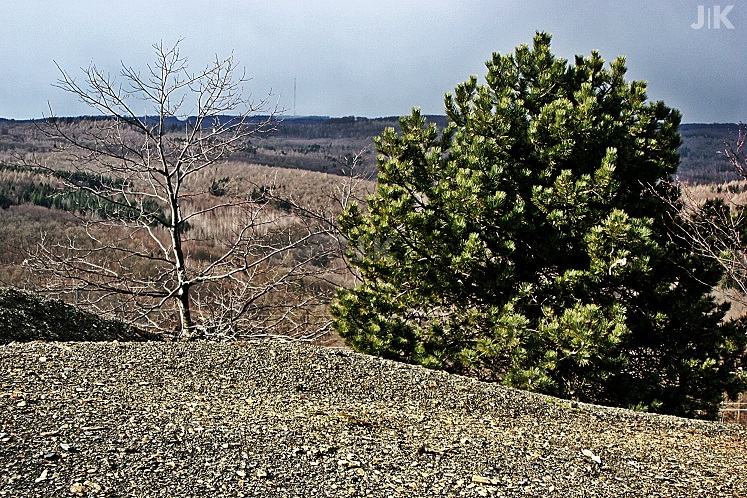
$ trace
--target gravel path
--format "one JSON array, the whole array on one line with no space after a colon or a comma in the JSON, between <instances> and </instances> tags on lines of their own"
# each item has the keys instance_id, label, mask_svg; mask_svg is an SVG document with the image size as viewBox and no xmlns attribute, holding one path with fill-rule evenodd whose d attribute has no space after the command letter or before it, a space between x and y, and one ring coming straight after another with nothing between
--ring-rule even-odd
<instances>
[{"instance_id":1,"label":"gravel path","mask_svg":"<svg viewBox=\"0 0 747 498\"><path fill-rule=\"evenodd\" d=\"M34 342L0 345L0 496L306 496L561 496L565 497L678 496L747 496L747 430L741 427L644 414L564 401L339 350L276 342L262 343L58 343Z\"/></svg>"}]
</instances>

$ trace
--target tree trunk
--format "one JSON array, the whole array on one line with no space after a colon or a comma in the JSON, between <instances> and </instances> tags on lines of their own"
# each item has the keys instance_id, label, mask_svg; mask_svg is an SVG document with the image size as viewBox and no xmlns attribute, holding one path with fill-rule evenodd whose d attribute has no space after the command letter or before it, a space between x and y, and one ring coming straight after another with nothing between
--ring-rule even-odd
<instances>
[{"instance_id":1,"label":"tree trunk","mask_svg":"<svg viewBox=\"0 0 747 498\"><path fill-rule=\"evenodd\" d=\"M189 290L189 286L184 286L180 289L177 300L180 322L179 340L186 341L191 340L194 336L193 324L191 314Z\"/></svg>"}]
</instances>

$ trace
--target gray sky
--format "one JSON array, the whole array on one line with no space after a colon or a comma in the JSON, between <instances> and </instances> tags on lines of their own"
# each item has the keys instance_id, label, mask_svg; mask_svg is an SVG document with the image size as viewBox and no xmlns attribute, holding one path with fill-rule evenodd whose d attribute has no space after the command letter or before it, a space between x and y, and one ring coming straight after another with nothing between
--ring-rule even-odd
<instances>
[{"instance_id":1,"label":"gray sky","mask_svg":"<svg viewBox=\"0 0 747 498\"><path fill-rule=\"evenodd\" d=\"M52 84L60 77L54 61L74 76L91 63L117 73L121 62L139 69L154 60L153 44L163 41L167 46L182 38L181 53L189 58L193 70L206 65L216 57L234 56L252 79L245 92L260 97L272 91L288 114L293 114L293 84L297 81L295 112L299 115L360 116L376 117L408 114L415 105L430 114L443 114L443 95L472 74L485 76L485 63L493 52L510 53L519 44L530 43L536 30L552 32L554 54L570 59L598 48L606 61L626 54L629 78L649 81L649 99L662 100L683 112L683 122L747 122L747 0L724 0L716 7L701 0L529 1L358 0L340 1L121 0L114 2L99 0L0 0L0 117L19 119L43 117L51 106L57 116L90 115L92 111ZM700 7L704 14L704 27L696 29Z\"/></svg>"}]
</instances>

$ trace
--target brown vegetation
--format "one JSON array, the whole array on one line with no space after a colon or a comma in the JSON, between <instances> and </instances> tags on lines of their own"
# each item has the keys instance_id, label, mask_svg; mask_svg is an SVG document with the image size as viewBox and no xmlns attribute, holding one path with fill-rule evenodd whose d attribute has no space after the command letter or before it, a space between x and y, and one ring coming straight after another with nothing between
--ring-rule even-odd
<instances>
[{"instance_id":1,"label":"brown vegetation","mask_svg":"<svg viewBox=\"0 0 747 498\"><path fill-rule=\"evenodd\" d=\"M184 208L192 212L205 210L221 201L224 195L245 195L266 187L288 203L265 204L255 215L254 223L268 229L271 224L303 228L295 208L301 208L331 220L339 211L346 180L342 177L323 173L276 168L240 162L224 162L204 170L190 180L192 190L205 192L215 181L220 181L223 196L201 194L189 199ZM72 241L86 241L86 229L76 214L24 203L0 211L0 281L5 285L38 290L80 305L90 296L77 292L62 292L59 283L29 266L27 260L42 239L49 245L65 245ZM326 303L337 286L350 284L338 247L336 258L320 260L325 264L309 270L306 279L277 289L259 302L255 313L247 316L240 336L290 335L296 337L317 338L323 342L336 340L329 333L329 316ZM186 257L196 266L203 267L216 260L225 248L221 241L244 222L242 209L227 210L194 219L185 235ZM330 242L338 243L327 238L313 238L283 257L275 258L256 268L252 283L258 286L268 283L289 266L308 259ZM147 235L140 230L100 225L87 228L103 240L116 241L132 250L142 250ZM206 288L200 296L197 312L209 317L208 322L219 324L226 294ZM55 182L38 172L0 171L0 186L24 183ZM125 307L113 296L99 303L99 307L120 318L132 318L136 310ZM373 190L373 182L360 180L357 188L364 193ZM131 268L150 275L159 272L158 267ZM168 319L151 313L150 319L156 322ZM292 314L286 313L298 303L305 303Z\"/></svg>"},{"instance_id":2,"label":"brown vegetation","mask_svg":"<svg viewBox=\"0 0 747 498\"><path fill-rule=\"evenodd\" d=\"M375 181L362 179L375 176L373 139L386 126L398 126L396 118L367 119L363 118L289 118L278 123L276 131L253 138L231 156L230 160L220 162L203 169L189 180L189 190L201 193L189 199L185 206L192 211L205 210L226 196L260 196L271 190L277 198L258 214L265 219L283 219L282 225L287 228L300 222L298 207L328 220L334 218L344 197L349 194L350 160L360 149L367 149L355 174L358 194L362 197L375 189ZM57 243L81 239L85 234L75 214L58 209L49 209L22 202L0 211L0 283L29 289L48 289L52 295L63 295L51 291L55 286L23 263L42 237ZM684 125L683 132L681 179L690 179L693 198L729 197L738 202L746 195L744 184L734 182L718 186L697 183L721 178L723 174L717 153L732 132L730 126ZM319 327L329 323L325 300L337 285L352 284L351 276L343 274L344 262L339 256L325 259L314 275L303 285L288 286L277 291L272 299L268 297L264 307L269 317L277 316L283 301L304 302L309 296L322 297L304 306L301 317L286 316L286 323L282 328L273 320L264 320L267 326L255 330L255 335L274 333L292 332L295 324L307 322L313 314ZM68 159L60 154L60 141L43 133L40 122L19 122L0 120L0 164L8 165L31 160L44 164L51 170L63 170L69 167ZM191 220L185 247L189 260L204 266L216 258L222 248L219 239L242 222L240 212L228 211ZM64 189L60 181L38 171L0 167L0 192L17 193L25 187L47 184L59 195ZM263 268L267 279L272 279L272 270L309 255L309 251L318 250L321 240L314 239L287 257ZM64 118L59 121L68 133L81 136L94 128L101 118ZM142 233L107 229L107 236L136 245L141 241ZM171 133L179 134L186 123L174 121ZM74 293L63 296L72 302L82 302L82 295ZM211 313L220 308L205 304L199 310L203 313ZM110 312L123 313L124 309L110 306ZM735 306L731 314L742 314L742 308ZM295 330L301 337L309 331ZM215 294L210 298L217 301L222 296Z\"/></svg>"}]
</instances>

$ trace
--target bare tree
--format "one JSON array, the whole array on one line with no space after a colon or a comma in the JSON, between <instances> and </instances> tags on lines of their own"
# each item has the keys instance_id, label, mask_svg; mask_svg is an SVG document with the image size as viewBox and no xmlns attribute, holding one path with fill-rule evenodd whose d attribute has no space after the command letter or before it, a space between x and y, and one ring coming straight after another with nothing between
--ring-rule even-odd
<instances>
[{"instance_id":1,"label":"bare tree","mask_svg":"<svg viewBox=\"0 0 747 498\"><path fill-rule=\"evenodd\" d=\"M736 192L736 188L719 189L722 194L707 198L696 195L692 186L680 185L683 191L682 202L678 210L680 217L676 224L676 236L688 242L695 252L716 262L722 267L725 273L725 286L738 291L731 294L731 299L747 305L747 204L742 193ZM743 180L747 180L747 157L745 149L747 134L744 129L739 132L736 144L727 143L722 153L729 161L733 169Z\"/></svg>"},{"instance_id":2,"label":"bare tree","mask_svg":"<svg viewBox=\"0 0 747 498\"><path fill-rule=\"evenodd\" d=\"M217 59L203 69L192 73L177 44L170 48L155 44L156 61L144 73L123 64L120 75L112 77L94 65L85 70L82 83L63 70L57 86L93 108L100 119L70 121L53 116L46 121L46 132L57 140L57 159L34 162L54 175L69 192L76 192L77 205L69 208L78 213L84 235L44 234L27 263L43 274L48 287L75 294L77 300L102 311L126 314L133 323L163 330L177 329L179 338L189 339L199 332L234 335L239 326L252 327L248 333L262 334L271 331L297 335L311 305L322 294L310 279L323 272L319 261L330 258L336 242L328 236L329 226L298 214L291 206L280 203L271 178L239 185L230 178L212 177L231 153L248 146L250 139L274 128L279 109L270 102L270 95L256 103L243 96L244 76L238 74L233 57ZM306 295L293 301L289 295Z\"/></svg>"}]
</instances>

